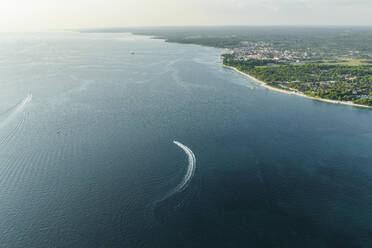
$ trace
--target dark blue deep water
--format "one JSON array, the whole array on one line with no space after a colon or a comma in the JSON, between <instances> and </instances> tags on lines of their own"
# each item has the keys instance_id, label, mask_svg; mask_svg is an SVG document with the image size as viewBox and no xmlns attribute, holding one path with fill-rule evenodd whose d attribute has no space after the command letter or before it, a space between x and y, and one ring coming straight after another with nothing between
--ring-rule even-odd
<instances>
[{"instance_id":1,"label":"dark blue deep water","mask_svg":"<svg viewBox=\"0 0 372 248\"><path fill-rule=\"evenodd\" d=\"M191 45L172 44L159 40L125 34L44 33L40 34L0 34L0 246L10 248L89 247L167 247L334 248L372 248L372 110L324 103L268 90L239 74L221 66L220 55L222 50ZM183 191L175 191L187 172L188 162L185 152L172 141L177 140L191 149L196 157L196 170Z\"/></svg>"}]
</instances>

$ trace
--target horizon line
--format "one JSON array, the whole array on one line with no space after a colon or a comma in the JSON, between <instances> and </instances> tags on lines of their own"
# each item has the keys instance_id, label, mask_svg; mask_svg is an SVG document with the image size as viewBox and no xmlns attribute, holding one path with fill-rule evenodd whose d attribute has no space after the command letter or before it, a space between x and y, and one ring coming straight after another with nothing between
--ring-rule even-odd
<instances>
[{"instance_id":1,"label":"horizon line","mask_svg":"<svg viewBox=\"0 0 372 248\"><path fill-rule=\"evenodd\" d=\"M56 32L68 32L66 31L75 32L79 32L99 30L104 30L135 29L174 29L178 28L182 29L187 28L242 28L285 28L283 27L292 28L353 28L372 28L372 24L362 25L336 24L302 24L298 25L286 24L263 24L251 25L229 24L224 25L177 25L173 26L167 25L155 25L149 26L145 25L141 26L116 26L94 27L68 28L61 28L41 30L26 30L0 31L0 33L33 33Z\"/></svg>"}]
</instances>

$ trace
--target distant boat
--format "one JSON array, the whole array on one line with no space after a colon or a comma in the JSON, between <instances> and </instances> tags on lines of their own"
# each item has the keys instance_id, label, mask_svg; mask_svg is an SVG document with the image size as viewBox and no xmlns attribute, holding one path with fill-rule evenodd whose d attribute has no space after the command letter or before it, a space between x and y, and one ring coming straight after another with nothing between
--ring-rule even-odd
<instances>
[{"instance_id":1,"label":"distant boat","mask_svg":"<svg viewBox=\"0 0 372 248\"><path fill-rule=\"evenodd\" d=\"M134 52L129 53L132 55L133 55L136 53Z\"/></svg>"}]
</instances>

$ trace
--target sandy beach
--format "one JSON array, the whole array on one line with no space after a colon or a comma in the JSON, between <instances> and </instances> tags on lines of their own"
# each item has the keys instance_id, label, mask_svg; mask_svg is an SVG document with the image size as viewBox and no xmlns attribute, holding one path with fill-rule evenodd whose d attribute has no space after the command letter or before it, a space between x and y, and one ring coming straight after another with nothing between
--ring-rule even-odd
<instances>
[{"instance_id":1,"label":"sandy beach","mask_svg":"<svg viewBox=\"0 0 372 248\"><path fill-rule=\"evenodd\" d=\"M282 93L296 95L304 97L318 101L326 102L336 104L340 104L364 108L372 108L371 106L362 105L360 104L356 104L352 102L340 101L336 100L324 99L322 98L309 96L303 93L282 89L277 88L269 85L262 81L246 73L241 71L236 68L231 66L223 65L223 67L231 69L249 78L258 83L264 87L269 89L272 90L282 92Z\"/></svg>"}]
</instances>

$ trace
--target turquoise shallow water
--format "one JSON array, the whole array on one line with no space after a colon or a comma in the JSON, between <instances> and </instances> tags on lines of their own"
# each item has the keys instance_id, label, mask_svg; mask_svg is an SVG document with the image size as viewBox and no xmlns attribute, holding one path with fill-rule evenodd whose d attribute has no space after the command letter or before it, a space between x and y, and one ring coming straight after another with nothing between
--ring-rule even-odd
<instances>
[{"instance_id":1,"label":"turquoise shallow water","mask_svg":"<svg viewBox=\"0 0 372 248\"><path fill-rule=\"evenodd\" d=\"M372 110L363 109L320 102L268 90L232 70L222 68L220 58L221 50L191 45L172 44L128 34L85 34L65 33L22 34L0 34L0 243L2 247L299 247L336 248L372 247ZM192 150L196 158L195 170L183 190L174 192L188 173L188 156L172 141L177 140Z\"/></svg>"}]
</instances>

